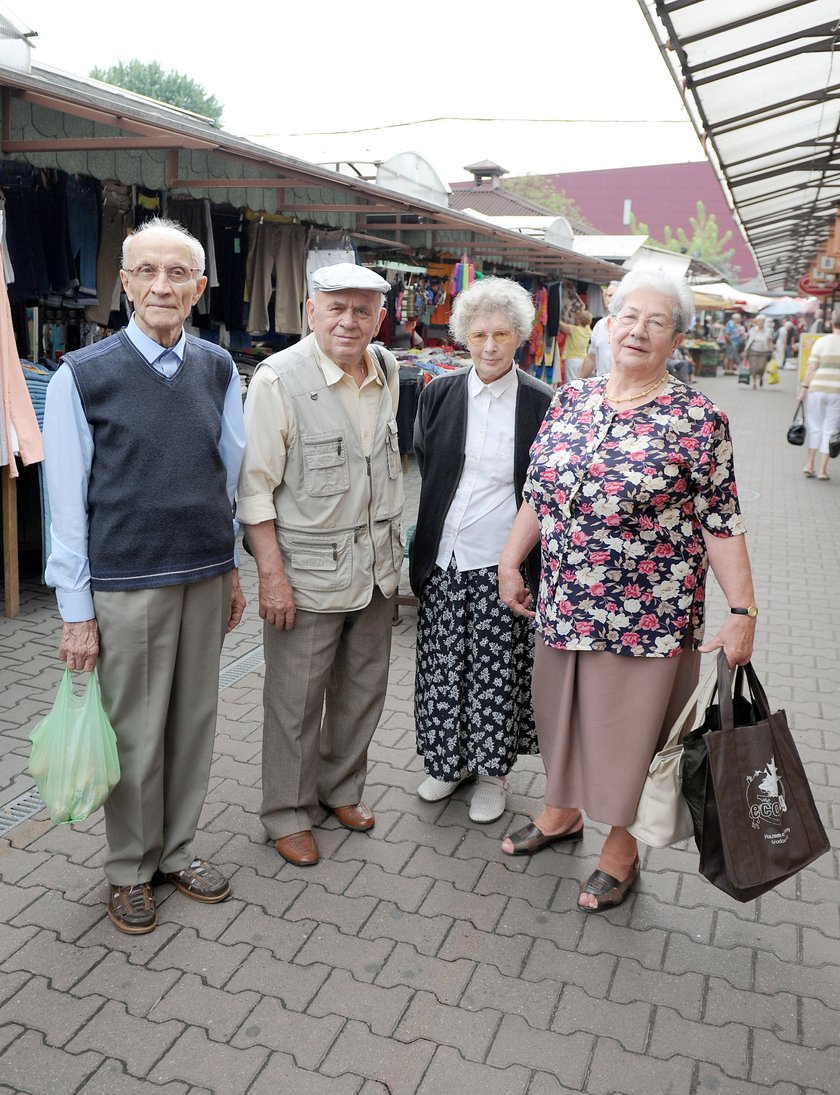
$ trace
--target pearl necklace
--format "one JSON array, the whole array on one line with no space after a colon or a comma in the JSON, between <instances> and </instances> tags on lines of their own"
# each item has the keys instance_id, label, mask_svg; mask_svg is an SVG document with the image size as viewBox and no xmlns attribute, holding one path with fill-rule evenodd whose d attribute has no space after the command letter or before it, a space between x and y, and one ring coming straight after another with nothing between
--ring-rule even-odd
<instances>
[{"instance_id":1,"label":"pearl necklace","mask_svg":"<svg viewBox=\"0 0 840 1095\"><path fill-rule=\"evenodd\" d=\"M643 397L651 393L663 383L668 377L667 370L648 387L640 392L627 397L619 398L610 396L605 387L605 394L608 400L613 403L623 403L630 402Z\"/></svg>"}]
</instances>

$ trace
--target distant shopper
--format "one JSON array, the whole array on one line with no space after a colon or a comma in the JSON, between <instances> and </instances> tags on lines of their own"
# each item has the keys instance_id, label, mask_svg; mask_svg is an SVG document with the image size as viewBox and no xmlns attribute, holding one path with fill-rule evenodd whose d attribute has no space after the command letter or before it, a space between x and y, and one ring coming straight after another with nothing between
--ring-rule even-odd
<instances>
[{"instance_id":1,"label":"distant shopper","mask_svg":"<svg viewBox=\"0 0 840 1095\"><path fill-rule=\"evenodd\" d=\"M793 323L789 319L781 321L776 336L774 354L778 368L782 370L789 355L789 348L792 341Z\"/></svg>"},{"instance_id":2,"label":"distant shopper","mask_svg":"<svg viewBox=\"0 0 840 1095\"><path fill-rule=\"evenodd\" d=\"M764 375L773 345L772 337L766 326L766 318L760 315L755 318L754 323L749 329L744 346L744 363L749 366L753 390L763 386Z\"/></svg>"},{"instance_id":3,"label":"distant shopper","mask_svg":"<svg viewBox=\"0 0 840 1095\"><path fill-rule=\"evenodd\" d=\"M736 374L744 343L745 330L741 321L741 314L735 311L724 326L724 374Z\"/></svg>"},{"instance_id":4,"label":"distant shopper","mask_svg":"<svg viewBox=\"0 0 840 1095\"><path fill-rule=\"evenodd\" d=\"M568 324L562 321L558 324L559 330L566 334L566 340L564 344L562 353L563 361L563 374L564 384L580 378L585 356L588 350L592 332L591 328L592 314L583 307L579 307L575 314L573 324Z\"/></svg>"},{"instance_id":5,"label":"distant shopper","mask_svg":"<svg viewBox=\"0 0 840 1095\"><path fill-rule=\"evenodd\" d=\"M840 428L840 305L836 305L831 314L832 332L817 340L812 347L805 376L799 390L798 401L805 403L807 434L808 460L803 470L806 477L828 480L829 448L829 437ZM815 471L815 463L818 452L820 457L819 471Z\"/></svg>"},{"instance_id":6,"label":"distant shopper","mask_svg":"<svg viewBox=\"0 0 840 1095\"><path fill-rule=\"evenodd\" d=\"M608 316L604 315L593 327L588 350L585 356L580 375L582 380L593 375L602 376L608 376L612 368L613 362L609 339ZM617 280L609 283L604 298L608 311L613 296L620 284Z\"/></svg>"}]
</instances>

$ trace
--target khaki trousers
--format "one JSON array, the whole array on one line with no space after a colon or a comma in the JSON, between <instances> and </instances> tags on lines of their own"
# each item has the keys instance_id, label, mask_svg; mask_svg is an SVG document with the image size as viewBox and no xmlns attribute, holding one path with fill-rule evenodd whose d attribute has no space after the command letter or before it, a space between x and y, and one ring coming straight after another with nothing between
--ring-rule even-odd
<instances>
[{"instance_id":1,"label":"khaki trousers","mask_svg":"<svg viewBox=\"0 0 840 1095\"><path fill-rule=\"evenodd\" d=\"M192 844L207 790L216 725L220 649L230 611L231 574L201 582L136 591L94 593L94 605L100 632L99 676L103 702L117 736L122 778L104 805L107 845L105 873L112 885L130 885L150 881L156 870L166 873L181 870L193 860Z\"/></svg>"},{"instance_id":2,"label":"khaki trousers","mask_svg":"<svg viewBox=\"0 0 840 1095\"><path fill-rule=\"evenodd\" d=\"M377 587L365 609L343 613L317 613L298 610L292 631L279 631L267 624L264 629L265 672L262 771L263 797L261 820L271 840L311 829L319 801L331 806L354 805L361 800L366 778L368 748L382 712L386 692L391 642L392 598L386 598Z\"/></svg>"}]
</instances>

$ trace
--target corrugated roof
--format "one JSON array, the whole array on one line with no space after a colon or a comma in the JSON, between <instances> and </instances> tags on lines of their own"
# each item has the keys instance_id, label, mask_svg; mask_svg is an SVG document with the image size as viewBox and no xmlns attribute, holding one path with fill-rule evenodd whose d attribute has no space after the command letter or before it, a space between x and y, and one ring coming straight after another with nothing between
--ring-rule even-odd
<instances>
[{"instance_id":1,"label":"corrugated roof","mask_svg":"<svg viewBox=\"0 0 840 1095\"><path fill-rule=\"evenodd\" d=\"M558 216L557 212L529 200L501 186L493 188L486 186L478 187L471 183L451 183L452 191L449 198L450 208L462 210L473 209L487 216L515 216L521 214L545 215ZM593 234L594 230L591 226L566 216L575 234Z\"/></svg>"},{"instance_id":2,"label":"corrugated roof","mask_svg":"<svg viewBox=\"0 0 840 1095\"><path fill-rule=\"evenodd\" d=\"M0 102L2 109L0 156L9 155L42 166L63 167L69 155L75 165L67 169L97 175L96 170L82 170L92 156L112 170L115 163L154 159L161 186L220 201L229 191L238 197L237 205L274 209L309 222L344 229L368 249L397 257L427 253L459 255L466 250L472 260L513 271L530 272L548 277L567 276L599 283L623 274L620 269L427 202L299 160L225 132L199 116L93 81L33 65L31 73L0 66ZM73 125L59 126L54 137L31 123L48 110L73 119ZM271 201L271 206L252 205L252 194L257 201Z\"/></svg>"},{"instance_id":3,"label":"corrugated roof","mask_svg":"<svg viewBox=\"0 0 840 1095\"><path fill-rule=\"evenodd\" d=\"M638 0L685 100L688 111L736 210L768 287L793 287L809 268L818 248L833 233L840 197L840 57L840 6L836 0L792 0L786 3L718 0Z\"/></svg>"}]
</instances>

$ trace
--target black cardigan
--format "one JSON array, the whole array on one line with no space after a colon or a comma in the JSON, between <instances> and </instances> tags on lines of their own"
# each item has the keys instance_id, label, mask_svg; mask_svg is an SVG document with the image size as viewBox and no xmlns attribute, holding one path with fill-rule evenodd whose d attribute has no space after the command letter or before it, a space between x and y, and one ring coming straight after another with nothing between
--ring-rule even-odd
<instances>
[{"instance_id":1,"label":"black cardigan","mask_svg":"<svg viewBox=\"0 0 840 1095\"><path fill-rule=\"evenodd\" d=\"M410 548L409 574L412 591L417 595L434 567L445 519L456 492L464 466L467 417L467 368L435 378L421 393L414 431L414 448L422 479L416 530ZM529 451L554 394L547 384L516 368L517 390L514 450L514 488L518 507L522 500L522 491L529 462ZM540 552L537 545L525 561L531 592L536 595L539 580Z\"/></svg>"}]
</instances>

